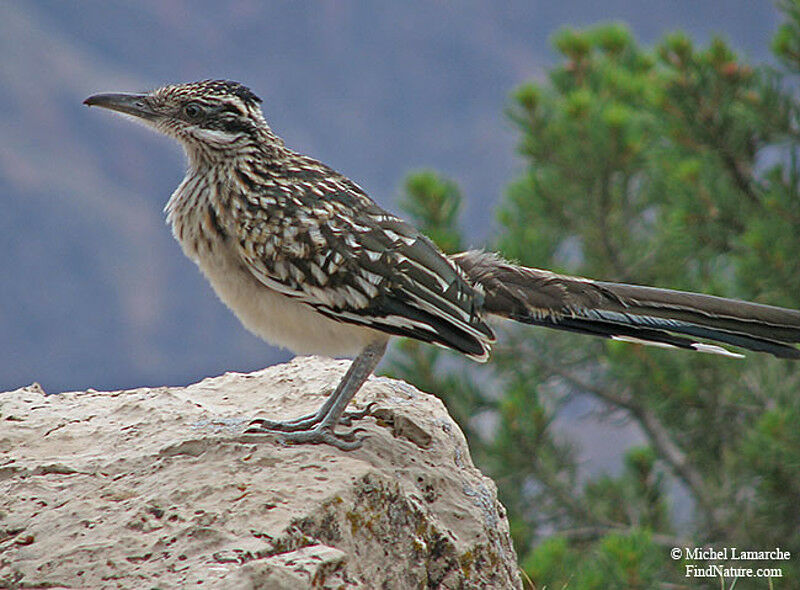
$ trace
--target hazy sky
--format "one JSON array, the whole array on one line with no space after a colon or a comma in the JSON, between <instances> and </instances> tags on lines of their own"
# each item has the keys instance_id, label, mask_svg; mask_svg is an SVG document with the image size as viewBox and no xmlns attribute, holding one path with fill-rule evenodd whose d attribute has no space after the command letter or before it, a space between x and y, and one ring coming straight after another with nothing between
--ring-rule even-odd
<instances>
[{"instance_id":1,"label":"hazy sky","mask_svg":"<svg viewBox=\"0 0 800 590\"><path fill-rule=\"evenodd\" d=\"M520 166L514 155L515 136L503 113L510 92L523 81L541 77L554 58L547 41L558 28L612 20L628 22L639 39L650 43L671 29L684 28L702 42L718 31L754 60L768 59L768 42L780 18L771 2L683 0L587 2L259 2L165 1L123 2L0 2L0 197L5 207L0 226L6 256L0 262L0 390L40 381L48 391L87 387L112 388L185 383L228 370L252 370L288 356L249 336L219 301L170 237L161 209L186 167L178 146L126 121L81 106L81 99L98 91L148 89L166 82L225 77L245 82L263 97L266 117L291 146L332 164L365 187L382 206L393 209L403 178L411 170L430 166L456 179L464 190L469 241L478 246L493 233L493 207Z\"/></svg>"}]
</instances>

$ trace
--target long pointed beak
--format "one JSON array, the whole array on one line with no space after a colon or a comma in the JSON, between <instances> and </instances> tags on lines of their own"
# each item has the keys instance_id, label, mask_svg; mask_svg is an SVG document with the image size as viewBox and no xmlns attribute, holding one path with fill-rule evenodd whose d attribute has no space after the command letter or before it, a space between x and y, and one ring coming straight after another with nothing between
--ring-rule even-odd
<instances>
[{"instance_id":1,"label":"long pointed beak","mask_svg":"<svg viewBox=\"0 0 800 590\"><path fill-rule=\"evenodd\" d=\"M130 115L144 119L151 120L155 118L156 114L150 106L146 99L148 95L140 94L107 93L90 96L82 102L88 106L96 106Z\"/></svg>"}]
</instances>

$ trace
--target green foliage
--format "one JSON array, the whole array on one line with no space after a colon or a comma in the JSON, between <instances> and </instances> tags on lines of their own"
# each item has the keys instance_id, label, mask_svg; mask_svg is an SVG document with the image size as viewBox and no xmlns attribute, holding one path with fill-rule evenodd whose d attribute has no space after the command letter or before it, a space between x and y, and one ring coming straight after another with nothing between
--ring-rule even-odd
<instances>
[{"instance_id":1,"label":"green foliage","mask_svg":"<svg viewBox=\"0 0 800 590\"><path fill-rule=\"evenodd\" d=\"M650 348L515 326L504 327L491 365L479 372L454 355L405 341L393 354L392 373L440 395L466 432L478 464L497 481L523 567L540 588L648 588L686 584L681 563L670 559L669 547L731 546L756 550L778 546L800 556L800 369L789 362L752 354L744 361ZM726 42L718 38L702 49L683 33L671 34L651 50L638 45L624 26L614 23L584 31L562 30L553 41L562 58L545 83L527 83L513 92L507 114L519 132L519 152L528 166L510 185L497 213L503 231L493 247L523 264L611 280L656 285L797 307L800 283L800 190L798 101L784 75L767 67L745 65ZM596 412L635 424L646 442L627 451L618 474L588 474L579 462L580 450L559 424L573 412L575 400L587 400ZM462 246L456 220L460 198L457 187L429 172L410 178L404 208L449 252ZM800 72L800 2L782 2L786 18L772 45L787 70ZM679 525L671 511L669 491L677 488L690 499L691 524ZM800 576L795 562L757 565L783 568L785 580ZM736 589L766 587L764 580L736 580Z\"/></svg>"},{"instance_id":2,"label":"green foliage","mask_svg":"<svg viewBox=\"0 0 800 590\"><path fill-rule=\"evenodd\" d=\"M444 252L451 253L461 249L461 237L456 225L461 206L461 196L457 185L452 181L439 177L434 171L421 171L408 176L405 185L405 196L400 200L400 205L418 225L417 226L422 232L433 240Z\"/></svg>"},{"instance_id":3,"label":"green foliage","mask_svg":"<svg viewBox=\"0 0 800 590\"><path fill-rule=\"evenodd\" d=\"M526 559L522 565L539 588L558 589L605 590L612 588L631 590L654 588L658 586L661 548L653 542L651 536L647 531L632 529L623 533L609 533L596 543L586 546L584 550L575 551L572 543L562 536L556 535L542 542Z\"/></svg>"},{"instance_id":4,"label":"green foliage","mask_svg":"<svg viewBox=\"0 0 800 590\"><path fill-rule=\"evenodd\" d=\"M800 2L797 0L780 0L779 5L787 18L781 26L773 39L772 47L775 54L783 63L788 69L794 72L800 72Z\"/></svg>"}]
</instances>

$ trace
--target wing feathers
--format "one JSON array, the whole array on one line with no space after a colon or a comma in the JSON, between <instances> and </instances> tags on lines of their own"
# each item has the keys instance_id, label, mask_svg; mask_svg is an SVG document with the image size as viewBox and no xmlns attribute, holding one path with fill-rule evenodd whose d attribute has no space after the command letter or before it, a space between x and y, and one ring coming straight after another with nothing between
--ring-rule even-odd
<instances>
[{"instance_id":1,"label":"wing feathers","mask_svg":"<svg viewBox=\"0 0 800 590\"><path fill-rule=\"evenodd\" d=\"M330 318L453 348L479 360L487 359L494 334L480 316L483 295L468 282L464 273L413 227L379 208L357 186L311 159L306 159L304 167L296 166L303 180L276 188L264 177L261 205L255 209L241 208L233 222L239 240L239 252L245 265L256 279L266 286L308 305Z\"/></svg>"}]
</instances>

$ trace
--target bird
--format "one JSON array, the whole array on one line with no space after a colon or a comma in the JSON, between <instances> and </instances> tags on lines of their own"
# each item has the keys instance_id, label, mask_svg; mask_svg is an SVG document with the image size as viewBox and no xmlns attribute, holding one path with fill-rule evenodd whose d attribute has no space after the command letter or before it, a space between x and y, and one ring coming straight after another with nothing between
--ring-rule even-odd
<instances>
[{"instance_id":1,"label":"bird","mask_svg":"<svg viewBox=\"0 0 800 590\"><path fill-rule=\"evenodd\" d=\"M106 93L89 96L83 104L118 112L180 142L189 161L186 175L165 206L167 220L184 253L196 263L217 294L248 330L270 343L289 349L295 353L354 359L342 379L316 412L290 420L253 419L246 432L279 433L285 443L328 444L347 452L364 443L354 430L337 430L371 411L347 412L346 407L378 365L392 337L405 337L455 350L481 363L487 360L496 337L491 322L496 318L610 339L736 357L744 356L724 345L796 360L800 357L800 311L701 294L644 286L600 281L522 266L491 252L473 250L447 255L412 225L377 205L358 184L317 160L289 148L267 123L261 108L262 100L242 83L221 79L166 85L145 93Z\"/></svg>"}]
</instances>

